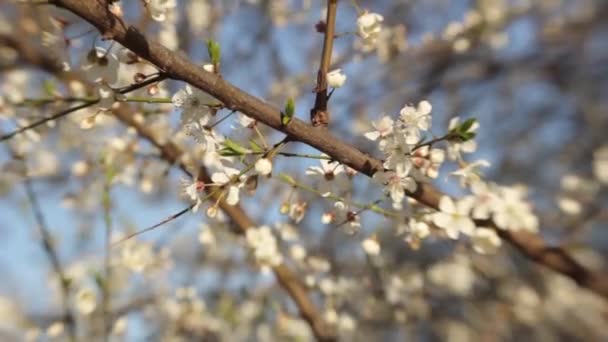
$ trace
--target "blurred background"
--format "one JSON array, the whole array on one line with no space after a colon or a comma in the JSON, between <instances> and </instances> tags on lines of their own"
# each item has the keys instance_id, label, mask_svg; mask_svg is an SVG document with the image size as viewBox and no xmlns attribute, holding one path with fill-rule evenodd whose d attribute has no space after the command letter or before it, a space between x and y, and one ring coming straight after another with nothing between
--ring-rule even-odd
<instances>
[{"instance_id":1,"label":"blurred background","mask_svg":"<svg viewBox=\"0 0 608 342\"><path fill-rule=\"evenodd\" d=\"M349 1L339 1L332 69L339 68L348 76L345 86L336 90L330 101L332 133L379 158L376 144L362 137L383 114L395 117L403 106L427 100L433 104L433 135L443 135L452 117L476 118L480 124L477 137L478 149L468 160L486 159L493 165L483 170L486 179L505 185L527 185L546 242L563 247L589 269L607 271L608 112L608 2L600 0L499 0ZM505 244L495 256L477 255L466 242L431 236L415 247L405 242L398 223L370 210L361 214L361 231L351 236L341 227L321 223L322 214L333 208L335 201L290 186L276 177L260 180L254 195L241 195L241 203L254 222L272 227L287 262L310 287L312 299L326 320L335 325L342 340L506 341L606 340L607 302L568 279L533 263ZM89 107L3 141L0 151L0 341L66 340L60 286L44 242L50 240L72 289L68 306L76 308L77 333L86 340L99 340L99 291L104 259L104 196L109 193L111 221L117 236L149 227L184 209L189 203L180 184L186 175L162 159L157 149L109 114L91 130L83 130L80 123L97 110ZM230 222L222 215L210 220L203 209L187 214L110 250L112 262L112 341L180 341L311 340L312 333L274 277L250 262L243 238L233 234ZM202 64L208 62L206 40L215 39L222 47L221 71L224 78L248 92L280 107L292 96L296 101L296 116L308 121L323 39L314 26L325 17L324 0L177 1L177 5L164 22L153 21L140 1L120 0L125 20L156 40ZM96 30L76 16L48 5L3 0L0 4L0 129L2 135L73 105L47 99L93 93L75 76L92 45L119 52L119 45L102 40ZM170 81L132 93L138 97L166 99L160 103L128 103L128 110L162 138L176 141L192 159L202 158L195 142L178 129L179 114L169 100L184 84ZM382 32L375 50L364 51L356 35L358 10L383 14ZM305 185L316 186L305 174L306 167L319 165L318 159L276 158L273 175L284 172ZM383 198L382 189L363 176L355 176L348 199L364 204ZM216 129L244 145L258 133L239 126L236 114ZM434 184L451 195L463 195L456 179L447 175L458 168L446 162ZM155 71L149 65L120 65L118 86L131 85L135 74ZM380 256L372 259L360 248L363 238L375 236L381 248ZM111 185L100 159L110 156L119 165ZM268 144L279 142L283 135L258 124ZM295 142L284 151L319 155L316 150ZM40 235L40 217L48 228L49 240ZM64 72L55 60L67 61L72 71ZM379 205L390 209L390 200Z\"/></svg>"}]
</instances>

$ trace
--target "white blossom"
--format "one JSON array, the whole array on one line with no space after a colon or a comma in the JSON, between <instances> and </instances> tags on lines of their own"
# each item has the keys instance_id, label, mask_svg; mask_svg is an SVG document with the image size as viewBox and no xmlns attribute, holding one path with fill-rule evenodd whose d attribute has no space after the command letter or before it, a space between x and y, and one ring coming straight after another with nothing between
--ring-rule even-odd
<instances>
[{"instance_id":1,"label":"white blossom","mask_svg":"<svg viewBox=\"0 0 608 342\"><path fill-rule=\"evenodd\" d=\"M477 253L484 254L495 254L498 249L502 243L500 238L494 229L480 227L476 228L471 236L471 241L473 248Z\"/></svg>"},{"instance_id":2,"label":"white blossom","mask_svg":"<svg viewBox=\"0 0 608 342\"><path fill-rule=\"evenodd\" d=\"M375 13L366 12L358 17L357 21L358 31L358 35L362 38L363 48L366 52L374 48L377 42L379 36L382 30L381 24L384 19L382 15Z\"/></svg>"},{"instance_id":3,"label":"white blossom","mask_svg":"<svg viewBox=\"0 0 608 342\"><path fill-rule=\"evenodd\" d=\"M307 167L306 174L319 181L318 187L322 191L322 196L326 197L343 187L344 183L343 179L337 177L344 172L344 166L338 162L322 159L320 161L321 167L317 166ZM324 153L323 156L327 156Z\"/></svg>"},{"instance_id":4,"label":"white blossom","mask_svg":"<svg viewBox=\"0 0 608 342\"><path fill-rule=\"evenodd\" d=\"M128 240L123 243L123 247L121 253L121 258L122 264L130 270L139 273L143 271L154 262L155 257L151 245L146 243L140 242L133 240Z\"/></svg>"},{"instance_id":5,"label":"white blossom","mask_svg":"<svg viewBox=\"0 0 608 342\"><path fill-rule=\"evenodd\" d=\"M444 229L448 237L453 239L457 239L460 233L470 235L475 228L475 224L469 215L472 209L473 201L469 198L465 198L460 200L455 203L449 196L442 196L439 202L439 212L432 214L433 223L440 228Z\"/></svg>"},{"instance_id":6,"label":"white blossom","mask_svg":"<svg viewBox=\"0 0 608 342\"><path fill-rule=\"evenodd\" d=\"M372 122L372 126L376 129L375 130L364 134L365 137L370 140L375 141L379 138L383 139L387 137L393 133L393 129L394 123L392 119L388 116L384 116L376 121Z\"/></svg>"},{"instance_id":7,"label":"white blossom","mask_svg":"<svg viewBox=\"0 0 608 342\"><path fill-rule=\"evenodd\" d=\"M120 64L115 54L101 47L96 47L95 49L91 50L86 54L81 67L88 79L96 83L113 84L117 81L118 73L118 69Z\"/></svg>"},{"instance_id":8,"label":"white blossom","mask_svg":"<svg viewBox=\"0 0 608 342\"><path fill-rule=\"evenodd\" d=\"M495 204L492 217L497 226L502 229L513 230L527 230L533 232L538 231L538 218L533 214L531 205L523 199L527 192L524 187L517 186L513 187L501 187L497 197L499 199Z\"/></svg>"},{"instance_id":9,"label":"white blossom","mask_svg":"<svg viewBox=\"0 0 608 342\"><path fill-rule=\"evenodd\" d=\"M469 258L458 254L454 260L433 265L427 272L428 277L431 282L446 289L447 290L452 293L463 296L469 294L473 287L475 279L475 275L470 264Z\"/></svg>"},{"instance_id":10,"label":"white blossom","mask_svg":"<svg viewBox=\"0 0 608 342\"><path fill-rule=\"evenodd\" d=\"M385 139L385 144L380 144L381 151L385 154L386 158L383 166L388 169L393 171L402 176L407 176L412 168L412 160L410 156L411 150L411 146L406 141L405 136L395 134Z\"/></svg>"},{"instance_id":11,"label":"white blossom","mask_svg":"<svg viewBox=\"0 0 608 342\"><path fill-rule=\"evenodd\" d=\"M84 287L79 289L75 296L74 301L75 306L78 311L79 312L85 315L89 315L94 311L97 306L97 293L92 289L88 287Z\"/></svg>"},{"instance_id":12,"label":"white blossom","mask_svg":"<svg viewBox=\"0 0 608 342\"><path fill-rule=\"evenodd\" d=\"M594 175L598 181L608 186L608 145L602 147L594 152L593 171Z\"/></svg>"},{"instance_id":13,"label":"white blossom","mask_svg":"<svg viewBox=\"0 0 608 342\"><path fill-rule=\"evenodd\" d=\"M209 106L213 102L213 98L206 93L196 88L191 87L190 85L186 85L185 87L176 92L172 98L172 102L175 107L181 110L181 125L186 126L194 124L197 128L202 129L210 121L211 113Z\"/></svg>"},{"instance_id":14,"label":"white blossom","mask_svg":"<svg viewBox=\"0 0 608 342\"><path fill-rule=\"evenodd\" d=\"M390 196L392 200L394 209L398 209L401 208L403 200L405 196L405 191L413 192L416 188L416 183L413 178L406 175L400 174L394 171L378 171L373 175L373 179L384 186L384 192Z\"/></svg>"},{"instance_id":15,"label":"white blossom","mask_svg":"<svg viewBox=\"0 0 608 342\"><path fill-rule=\"evenodd\" d=\"M347 78L345 74L340 70L342 69L336 69L327 73L327 83L329 87L334 88L339 88L343 86Z\"/></svg>"},{"instance_id":16,"label":"white blossom","mask_svg":"<svg viewBox=\"0 0 608 342\"><path fill-rule=\"evenodd\" d=\"M448 140L448 146L447 150L448 154L448 158L452 160L457 160L461 159L461 153L471 153L476 151L477 147L477 143L472 139L471 139L464 142L452 140ZM450 120L449 125L449 129L450 131L458 126L460 119L459 117L455 117ZM477 121L469 128L468 132L475 132L479 128L479 124Z\"/></svg>"},{"instance_id":17,"label":"white blossom","mask_svg":"<svg viewBox=\"0 0 608 342\"><path fill-rule=\"evenodd\" d=\"M356 215L355 211L351 210L350 206L345 203L341 201L334 202L334 208L332 211L324 213L322 217L322 223L327 224L334 223L344 227L348 234L353 234L359 230L361 226L360 221L360 216Z\"/></svg>"},{"instance_id":18,"label":"white blossom","mask_svg":"<svg viewBox=\"0 0 608 342\"><path fill-rule=\"evenodd\" d=\"M151 17L156 21L160 21L161 22L166 20L168 12L176 7L176 0L145 0L146 6L149 12Z\"/></svg>"},{"instance_id":19,"label":"white blossom","mask_svg":"<svg viewBox=\"0 0 608 342\"><path fill-rule=\"evenodd\" d=\"M557 203L559 207L565 214L570 215L577 215L581 213L582 211L582 206L580 202L570 197L563 196L559 196L557 199Z\"/></svg>"},{"instance_id":20,"label":"white blossom","mask_svg":"<svg viewBox=\"0 0 608 342\"><path fill-rule=\"evenodd\" d=\"M246 241L248 246L251 250L256 262L261 266L275 266L281 264L282 260L282 257L278 249L277 243L276 239L272 233L270 227L266 226L262 226L258 228L249 228L246 232Z\"/></svg>"},{"instance_id":21,"label":"white blossom","mask_svg":"<svg viewBox=\"0 0 608 342\"><path fill-rule=\"evenodd\" d=\"M205 187L205 183L201 181L195 180L191 182L190 181L183 180L181 183L183 189L183 193L190 198L191 201L195 203L192 209L193 212L197 212L198 208L202 203L202 199L201 195Z\"/></svg>"},{"instance_id":22,"label":"white blossom","mask_svg":"<svg viewBox=\"0 0 608 342\"><path fill-rule=\"evenodd\" d=\"M375 256L379 254L380 252L380 246L378 242L375 238L369 238L364 240L361 244L362 247L366 254L370 255L371 256Z\"/></svg>"},{"instance_id":23,"label":"white blossom","mask_svg":"<svg viewBox=\"0 0 608 342\"><path fill-rule=\"evenodd\" d=\"M421 101L417 107L410 106L406 106L401 109L399 118L401 125L400 134L405 135L407 143L412 145L418 143L421 137L421 131L426 131L430 128L431 122L431 115L430 115L432 108L431 104L427 101Z\"/></svg>"},{"instance_id":24,"label":"white blossom","mask_svg":"<svg viewBox=\"0 0 608 342\"><path fill-rule=\"evenodd\" d=\"M272 170L272 162L267 158L261 158L257 160L255 164L255 168L256 172L263 176L267 176L271 174Z\"/></svg>"},{"instance_id":25,"label":"white blossom","mask_svg":"<svg viewBox=\"0 0 608 342\"><path fill-rule=\"evenodd\" d=\"M244 180L242 175L239 179L232 179L236 176L240 174L240 171L236 169L228 167L224 167L222 171L213 173L211 177L212 181L216 184L222 185L227 187L226 203L230 205L236 205L239 201L239 194L240 190L244 185L243 180Z\"/></svg>"},{"instance_id":26,"label":"white blossom","mask_svg":"<svg viewBox=\"0 0 608 342\"><path fill-rule=\"evenodd\" d=\"M455 171L450 174L454 176L460 177L460 184L463 188L468 184L472 184L481 180L480 174L478 169L481 167L488 167L492 164L485 160L479 160L472 163L467 164L466 166L461 168Z\"/></svg>"}]
</instances>

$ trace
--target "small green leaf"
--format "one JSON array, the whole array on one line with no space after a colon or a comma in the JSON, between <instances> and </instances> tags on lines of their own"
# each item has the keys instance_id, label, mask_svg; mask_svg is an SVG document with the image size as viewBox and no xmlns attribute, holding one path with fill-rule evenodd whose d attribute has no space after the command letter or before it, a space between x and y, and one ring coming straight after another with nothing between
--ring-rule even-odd
<instances>
[{"instance_id":1,"label":"small green leaf","mask_svg":"<svg viewBox=\"0 0 608 342\"><path fill-rule=\"evenodd\" d=\"M283 113L282 114L281 121L282 125L287 125L292 119L294 115L295 111L295 104L293 98L289 98L287 102Z\"/></svg>"},{"instance_id":2,"label":"small green leaf","mask_svg":"<svg viewBox=\"0 0 608 342\"><path fill-rule=\"evenodd\" d=\"M55 83L51 80L45 80L43 83L43 89L47 96L55 96L56 94L56 87Z\"/></svg>"},{"instance_id":3,"label":"small green leaf","mask_svg":"<svg viewBox=\"0 0 608 342\"><path fill-rule=\"evenodd\" d=\"M252 151L258 153L264 152L264 150L255 140L251 139L249 142L249 144L251 148Z\"/></svg>"},{"instance_id":4,"label":"small green leaf","mask_svg":"<svg viewBox=\"0 0 608 342\"><path fill-rule=\"evenodd\" d=\"M207 44L209 57L210 59L212 64L217 65L220 63L221 55L221 49L219 43L211 39L207 41Z\"/></svg>"},{"instance_id":5,"label":"small green leaf","mask_svg":"<svg viewBox=\"0 0 608 342\"><path fill-rule=\"evenodd\" d=\"M459 126L459 131L463 133L468 132L469 130L474 124L477 120L474 118L470 118L466 120Z\"/></svg>"},{"instance_id":6,"label":"small green leaf","mask_svg":"<svg viewBox=\"0 0 608 342\"><path fill-rule=\"evenodd\" d=\"M244 155L248 153L249 152L247 149L240 145L236 142L230 139L225 139L227 140L224 140L223 144L227 150L233 152L235 156L236 155Z\"/></svg>"}]
</instances>

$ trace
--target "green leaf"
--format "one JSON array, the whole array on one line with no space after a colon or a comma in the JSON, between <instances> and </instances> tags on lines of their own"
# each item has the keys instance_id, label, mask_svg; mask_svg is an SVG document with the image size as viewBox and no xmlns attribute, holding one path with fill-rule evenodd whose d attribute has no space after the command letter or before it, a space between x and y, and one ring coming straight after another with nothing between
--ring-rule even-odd
<instances>
[{"instance_id":1,"label":"green leaf","mask_svg":"<svg viewBox=\"0 0 608 342\"><path fill-rule=\"evenodd\" d=\"M282 125L287 125L292 119L294 115L295 111L295 104L293 98L289 98L285 106L284 113L283 111L281 121Z\"/></svg>"},{"instance_id":2,"label":"green leaf","mask_svg":"<svg viewBox=\"0 0 608 342\"><path fill-rule=\"evenodd\" d=\"M466 120L460 125L459 126L459 130L460 132L465 133L469 131L469 130L477 120L474 118L470 118Z\"/></svg>"},{"instance_id":3,"label":"green leaf","mask_svg":"<svg viewBox=\"0 0 608 342\"><path fill-rule=\"evenodd\" d=\"M221 55L221 49L219 43L211 39L207 41L207 44L209 57L210 59L212 64L217 65L220 63Z\"/></svg>"},{"instance_id":4,"label":"green leaf","mask_svg":"<svg viewBox=\"0 0 608 342\"><path fill-rule=\"evenodd\" d=\"M223 144L225 147L224 149L233 153L235 153L232 155L244 155L248 153L249 152L247 149L240 145L236 142L230 139L225 139L227 140L224 140Z\"/></svg>"},{"instance_id":5,"label":"green leaf","mask_svg":"<svg viewBox=\"0 0 608 342\"><path fill-rule=\"evenodd\" d=\"M43 89L46 95L51 96L55 96L56 94L56 87L55 83L51 80L48 80L48 79L43 82Z\"/></svg>"},{"instance_id":6,"label":"green leaf","mask_svg":"<svg viewBox=\"0 0 608 342\"><path fill-rule=\"evenodd\" d=\"M253 151L257 153L264 152L264 149L259 145L253 139L249 141L249 144L252 150Z\"/></svg>"}]
</instances>

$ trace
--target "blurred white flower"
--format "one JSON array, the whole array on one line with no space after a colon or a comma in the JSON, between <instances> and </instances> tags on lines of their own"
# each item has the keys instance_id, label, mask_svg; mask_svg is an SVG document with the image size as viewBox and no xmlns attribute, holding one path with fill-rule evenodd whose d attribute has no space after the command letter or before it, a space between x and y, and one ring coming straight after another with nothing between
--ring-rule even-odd
<instances>
[{"instance_id":1,"label":"blurred white flower","mask_svg":"<svg viewBox=\"0 0 608 342\"><path fill-rule=\"evenodd\" d=\"M370 255L371 256L375 256L379 254L380 252L380 246L378 242L375 238L368 238L363 241L362 241L361 245L366 254Z\"/></svg>"},{"instance_id":2,"label":"blurred white flower","mask_svg":"<svg viewBox=\"0 0 608 342\"><path fill-rule=\"evenodd\" d=\"M439 212L432 214L433 223L440 228L444 229L448 237L453 239L457 239L460 233L470 235L475 228L475 224L469 215L471 211L474 202L469 198L464 198L455 203L449 196L442 196L439 202Z\"/></svg>"},{"instance_id":3,"label":"blurred white flower","mask_svg":"<svg viewBox=\"0 0 608 342\"><path fill-rule=\"evenodd\" d=\"M475 140L471 139L464 142L457 141L453 140L448 141L448 146L447 150L448 154L448 158L452 160L457 160L461 159L461 153L470 153L475 152L477 148L477 144ZM450 131L458 126L460 119L459 117L455 117L450 120L449 124L449 128ZM467 131L473 133L479 128L479 123L476 121Z\"/></svg>"},{"instance_id":4,"label":"blurred white flower","mask_svg":"<svg viewBox=\"0 0 608 342\"><path fill-rule=\"evenodd\" d=\"M74 303L76 308L81 314L88 315L92 313L96 309L97 305L97 293L92 289L88 287L83 287L75 294Z\"/></svg>"},{"instance_id":5,"label":"blurred white flower","mask_svg":"<svg viewBox=\"0 0 608 342\"><path fill-rule=\"evenodd\" d=\"M256 161L255 165L255 169L257 173L263 176L267 176L271 174L272 170L272 162L267 158L261 158Z\"/></svg>"},{"instance_id":6,"label":"blurred white flower","mask_svg":"<svg viewBox=\"0 0 608 342\"><path fill-rule=\"evenodd\" d=\"M336 69L327 73L327 83L329 87L334 88L339 88L343 86L345 82L347 77L346 76L341 70L342 69Z\"/></svg>"},{"instance_id":7,"label":"blurred white flower","mask_svg":"<svg viewBox=\"0 0 608 342\"><path fill-rule=\"evenodd\" d=\"M176 0L145 0L146 7L149 11L150 15L155 21L159 21L161 22L166 20L168 11L173 10L176 6Z\"/></svg>"},{"instance_id":8,"label":"blurred white flower","mask_svg":"<svg viewBox=\"0 0 608 342\"><path fill-rule=\"evenodd\" d=\"M120 64L115 54L101 47L96 47L88 52L81 64L82 71L85 71L84 75L90 80L97 83L113 84L117 81L118 73L118 69Z\"/></svg>"},{"instance_id":9,"label":"blurred white flower","mask_svg":"<svg viewBox=\"0 0 608 342\"><path fill-rule=\"evenodd\" d=\"M367 51L373 49L382 30L381 24L384 19L382 15L375 13L366 12L357 18L357 22L358 30L358 35L362 38L363 42L363 48Z\"/></svg>"},{"instance_id":10,"label":"blurred white flower","mask_svg":"<svg viewBox=\"0 0 608 342\"><path fill-rule=\"evenodd\" d=\"M393 127L394 123L392 119L388 116L384 116L376 121L372 122L372 125L376 130L364 134L365 137L370 140L375 141L379 138L383 139L393 133Z\"/></svg>"},{"instance_id":11,"label":"blurred white flower","mask_svg":"<svg viewBox=\"0 0 608 342\"><path fill-rule=\"evenodd\" d=\"M223 167L221 171L213 173L211 177L212 181L216 184L228 187L227 188L226 203L230 205L236 205L239 201L239 194L240 190L244 185L244 177L242 176L236 180L236 178L240 173L240 171L236 169L229 167Z\"/></svg>"},{"instance_id":12,"label":"blurred white flower","mask_svg":"<svg viewBox=\"0 0 608 342\"><path fill-rule=\"evenodd\" d=\"M608 186L608 145L600 148L594 152L593 169L594 175L598 181Z\"/></svg>"},{"instance_id":13,"label":"blurred white flower","mask_svg":"<svg viewBox=\"0 0 608 342\"><path fill-rule=\"evenodd\" d=\"M185 126L193 124L202 129L209 121L211 116L211 112L209 105L214 103L214 99L206 93L196 88L191 87L190 85L186 85L185 87L176 92L172 98L172 102L175 107L181 110L181 126Z\"/></svg>"},{"instance_id":14,"label":"blurred white flower","mask_svg":"<svg viewBox=\"0 0 608 342\"><path fill-rule=\"evenodd\" d=\"M521 186L515 186L513 187L500 187L497 198L499 199L494 205L492 218L498 227L502 229L515 230L527 230L533 232L537 232L538 228L538 219L532 211L531 205L524 200L528 190Z\"/></svg>"},{"instance_id":15,"label":"blurred white flower","mask_svg":"<svg viewBox=\"0 0 608 342\"><path fill-rule=\"evenodd\" d=\"M502 244L501 240L494 229L480 227L476 228L471 236L471 241L474 249L477 253L484 254L495 254L498 249Z\"/></svg>"},{"instance_id":16,"label":"blurred white flower","mask_svg":"<svg viewBox=\"0 0 608 342\"><path fill-rule=\"evenodd\" d=\"M572 198L564 196L559 196L557 199L557 203L559 207L565 214L570 215L577 215L581 213L582 211L582 206L580 202Z\"/></svg>"},{"instance_id":17,"label":"blurred white flower","mask_svg":"<svg viewBox=\"0 0 608 342\"><path fill-rule=\"evenodd\" d=\"M326 197L333 193L335 193L344 185L343 181L337 180L337 177L344 172L344 166L338 162L322 159L320 161L321 167L317 166L307 167L306 174L319 181L318 188L322 192L322 196ZM327 156L324 153L323 156Z\"/></svg>"},{"instance_id":18,"label":"blurred white flower","mask_svg":"<svg viewBox=\"0 0 608 342\"><path fill-rule=\"evenodd\" d=\"M250 248L257 263L261 266L265 266L270 267L279 265L282 261L282 257L278 249L277 243L276 239L272 233L270 227L266 226L262 226L258 228L249 228L246 232L246 239L248 247Z\"/></svg>"},{"instance_id":19,"label":"blurred white flower","mask_svg":"<svg viewBox=\"0 0 608 342\"><path fill-rule=\"evenodd\" d=\"M384 186L384 192L390 196L392 200L394 209L398 209L402 207L402 202L405 196L406 191L412 192L415 191L417 185L414 179L406 175L400 175L399 173L392 171L379 171L373 174L373 180Z\"/></svg>"}]
</instances>

